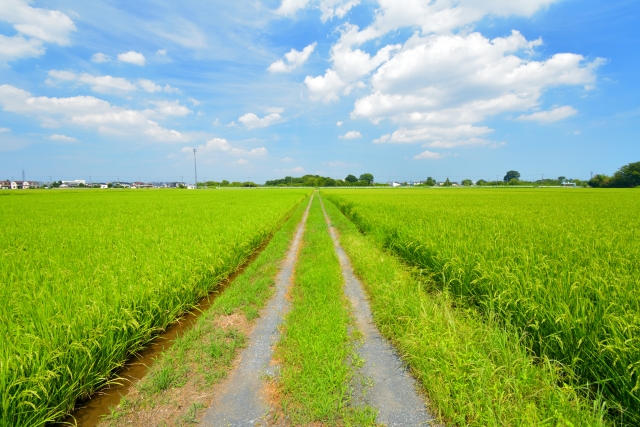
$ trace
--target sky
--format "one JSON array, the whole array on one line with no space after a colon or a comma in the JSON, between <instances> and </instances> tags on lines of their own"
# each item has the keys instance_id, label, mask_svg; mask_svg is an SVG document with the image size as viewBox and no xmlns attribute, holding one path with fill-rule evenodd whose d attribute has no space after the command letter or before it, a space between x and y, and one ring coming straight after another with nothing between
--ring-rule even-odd
<instances>
[{"instance_id":1,"label":"sky","mask_svg":"<svg viewBox=\"0 0 640 427\"><path fill-rule=\"evenodd\" d=\"M518 170L524 179L567 177L587 180L593 172L611 174L627 163L640 161L640 2L629 0L326 0L154 1L0 0L0 180L25 178L39 181L83 179L94 181L194 181L194 148L196 152L198 180L255 181L310 174L342 178L349 174L373 173L376 181L439 179L501 179L508 170Z\"/></svg>"}]
</instances>

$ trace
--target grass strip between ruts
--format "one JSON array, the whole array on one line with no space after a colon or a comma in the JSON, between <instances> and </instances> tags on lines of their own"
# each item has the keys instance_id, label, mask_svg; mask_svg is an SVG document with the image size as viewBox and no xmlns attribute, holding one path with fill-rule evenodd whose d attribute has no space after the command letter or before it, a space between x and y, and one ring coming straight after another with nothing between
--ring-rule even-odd
<instances>
[{"instance_id":1,"label":"grass strip between ruts","mask_svg":"<svg viewBox=\"0 0 640 427\"><path fill-rule=\"evenodd\" d=\"M317 196L312 203L302 244L295 270L295 281L291 291L292 306L285 318L282 338L275 353L282 367L279 382L281 404L285 415L293 425L307 424L318 421L329 425L344 424L371 424L372 420L366 420L370 412L354 410L348 407L351 394L350 383L352 372L348 359L353 356L353 344L348 332L348 327L351 321L348 305L343 288L344 283L339 263Z\"/></svg>"},{"instance_id":2,"label":"grass strip between ruts","mask_svg":"<svg viewBox=\"0 0 640 427\"><path fill-rule=\"evenodd\" d=\"M471 309L456 308L454 300L446 293L426 293L424 284L416 280L399 260L385 251L364 235L325 197L325 208L340 235L340 240L368 294L375 321L382 334L392 341L423 387L429 399L431 412L448 425L495 426L605 426L603 406L584 400L576 390L559 382L558 368L548 361L532 358L519 342L516 334L500 328L497 323L483 318Z\"/></svg>"},{"instance_id":3,"label":"grass strip between ruts","mask_svg":"<svg viewBox=\"0 0 640 427\"><path fill-rule=\"evenodd\" d=\"M236 326L254 320L274 292L275 279L299 223L308 204L308 198L302 201L292 215L274 235L264 249L251 264L229 284L190 330L176 339L173 346L163 353L145 377L133 387L128 396L123 397L119 406L113 409L100 426L123 426L138 425L144 420L144 425L183 425L188 417L195 422L209 402L201 398L211 393L202 393L226 376L239 349L246 344L247 335ZM165 416L160 419L160 407L173 414L169 419ZM224 327L224 319L237 318L229 327Z\"/></svg>"}]
</instances>

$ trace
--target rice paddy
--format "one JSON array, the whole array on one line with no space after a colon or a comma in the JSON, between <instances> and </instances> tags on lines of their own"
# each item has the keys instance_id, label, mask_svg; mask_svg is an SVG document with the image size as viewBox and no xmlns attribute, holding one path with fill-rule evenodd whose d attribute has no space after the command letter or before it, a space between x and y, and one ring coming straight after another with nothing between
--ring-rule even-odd
<instances>
[{"instance_id":1,"label":"rice paddy","mask_svg":"<svg viewBox=\"0 0 640 427\"><path fill-rule=\"evenodd\" d=\"M322 192L367 235L415 269L413 274L423 278L428 291L450 294L458 306L470 307L482 314L485 321L496 319L506 329L514 328L530 353L561 366L559 382L581 387L590 398L604 397L612 421L625 425L638 425L640 421L640 390L638 374L640 359L640 295L638 288L640 281L640 225L635 218L640 210L640 200L634 190L613 190L605 192L594 190L471 190L358 191L354 190Z\"/></svg>"},{"instance_id":2,"label":"rice paddy","mask_svg":"<svg viewBox=\"0 0 640 427\"><path fill-rule=\"evenodd\" d=\"M34 191L3 194L0 201L0 216L4 223L0 231L0 299L3 305L0 316L0 426L30 426L56 420L73 408L74 402L99 388L127 358L232 273L263 243L306 196L308 191L225 191L191 192L186 191L114 192L85 191L57 192Z\"/></svg>"},{"instance_id":3,"label":"rice paddy","mask_svg":"<svg viewBox=\"0 0 640 427\"><path fill-rule=\"evenodd\" d=\"M371 190L322 190L328 215L340 234L341 243L367 291L376 325L393 344L423 387L430 410L445 425L640 425L640 343L637 336L640 326L640 225L636 220L640 202L634 190L502 189L451 189ZM0 426L40 426L60 419L80 400L108 382L119 366L249 259L280 228L277 251L270 255L269 270L248 269L258 286L231 286L215 306L215 315L240 312L249 320L259 317L294 223L285 219L299 216L309 190L99 192L90 191L37 191L0 193L0 250L3 258L0 267ZM353 375L353 340L348 331L353 326L339 265L318 202L314 201L295 270L291 304L276 353L283 372L277 382L283 411L291 422L321 421L329 425L373 423L366 415L349 412L349 383ZM168 355L139 386L148 395L163 395L187 381L187 370ZM224 370L214 372L218 381L231 366L235 347L225 355L213 348L211 358L224 358ZM200 406L189 416L193 421L202 410ZM211 336L222 333L209 324Z\"/></svg>"}]
</instances>

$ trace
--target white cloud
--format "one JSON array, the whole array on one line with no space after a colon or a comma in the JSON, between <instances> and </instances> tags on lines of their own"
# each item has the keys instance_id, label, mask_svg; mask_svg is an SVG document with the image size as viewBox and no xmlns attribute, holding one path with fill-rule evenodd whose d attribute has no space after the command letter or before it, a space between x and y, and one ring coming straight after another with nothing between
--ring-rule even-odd
<instances>
[{"instance_id":1,"label":"white cloud","mask_svg":"<svg viewBox=\"0 0 640 427\"><path fill-rule=\"evenodd\" d=\"M348 12L352 8L360 3L360 0L318 0L314 1L306 0L283 0L280 6L276 11L277 14L287 16L291 16L295 15L297 11L308 7L312 7L321 11L321 19L323 23L334 17L343 18Z\"/></svg>"},{"instance_id":2,"label":"white cloud","mask_svg":"<svg viewBox=\"0 0 640 427\"><path fill-rule=\"evenodd\" d=\"M8 128L3 127L1 128L0 129L0 133L3 133L10 132L10 129Z\"/></svg>"},{"instance_id":3,"label":"white cloud","mask_svg":"<svg viewBox=\"0 0 640 427\"><path fill-rule=\"evenodd\" d=\"M336 126L340 127L344 124L343 123L342 121L338 121L336 124Z\"/></svg>"},{"instance_id":4,"label":"white cloud","mask_svg":"<svg viewBox=\"0 0 640 427\"><path fill-rule=\"evenodd\" d=\"M202 103L196 99L192 97L189 97L188 100L191 104L195 106L198 106Z\"/></svg>"},{"instance_id":5,"label":"white cloud","mask_svg":"<svg viewBox=\"0 0 640 427\"><path fill-rule=\"evenodd\" d=\"M295 160L289 157L284 157L286 158L279 159L283 162L289 163L294 161Z\"/></svg>"},{"instance_id":6,"label":"white cloud","mask_svg":"<svg viewBox=\"0 0 640 427\"><path fill-rule=\"evenodd\" d=\"M103 63L111 61L111 57L107 55L99 52L97 53L95 53L92 57L92 61L96 63Z\"/></svg>"},{"instance_id":7,"label":"white cloud","mask_svg":"<svg viewBox=\"0 0 640 427\"><path fill-rule=\"evenodd\" d=\"M273 63L268 67L268 71L273 72L290 72L299 67L303 65L308 59L310 55L314 50L317 44L316 42L315 42L305 47L302 51L298 51L295 49L291 49L291 51L285 54L286 64L284 60L279 60Z\"/></svg>"},{"instance_id":8,"label":"white cloud","mask_svg":"<svg viewBox=\"0 0 640 427\"><path fill-rule=\"evenodd\" d=\"M154 92L162 91L162 87L156 84L152 81L147 79L138 79L138 85L145 91L151 93L156 93Z\"/></svg>"},{"instance_id":9,"label":"white cloud","mask_svg":"<svg viewBox=\"0 0 640 427\"><path fill-rule=\"evenodd\" d=\"M259 147L248 150L240 148L234 147L225 139L221 138L214 138L195 148L200 152L204 152L219 151L227 153L234 156L243 157L247 156L254 157L260 157L265 156L269 153L265 147ZM190 152L193 147L185 147L181 150L184 152Z\"/></svg>"},{"instance_id":10,"label":"white cloud","mask_svg":"<svg viewBox=\"0 0 640 427\"><path fill-rule=\"evenodd\" d=\"M362 138L362 136L360 132L358 131L349 131L342 135L338 137L341 139L346 139L346 140Z\"/></svg>"},{"instance_id":11,"label":"white cloud","mask_svg":"<svg viewBox=\"0 0 640 427\"><path fill-rule=\"evenodd\" d=\"M0 62L8 61L22 58L33 57L37 57L43 54L46 50L42 45L42 41L33 38L27 39L20 35L9 37L0 34Z\"/></svg>"},{"instance_id":12,"label":"white cloud","mask_svg":"<svg viewBox=\"0 0 640 427\"><path fill-rule=\"evenodd\" d=\"M570 106L561 106L548 111L542 111L538 112L528 115L522 115L517 118L517 120L536 121L544 124L559 121L574 115L577 114L577 110Z\"/></svg>"},{"instance_id":13,"label":"white cloud","mask_svg":"<svg viewBox=\"0 0 640 427\"><path fill-rule=\"evenodd\" d=\"M241 158L236 161L232 162L232 163L240 165L244 165L249 164L249 161L245 159Z\"/></svg>"},{"instance_id":14,"label":"white cloud","mask_svg":"<svg viewBox=\"0 0 640 427\"><path fill-rule=\"evenodd\" d=\"M77 138L67 136L62 134L54 134L50 136L49 135L48 139L56 141L69 142L77 142Z\"/></svg>"},{"instance_id":15,"label":"white cloud","mask_svg":"<svg viewBox=\"0 0 640 427\"><path fill-rule=\"evenodd\" d=\"M77 74L71 71L57 70L50 70L48 74L51 79L47 79L47 83L53 84L57 81L73 81L77 83L90 85L92 90L99 93L126 93L140 89L149 93L153 93L162 91L170 93L181 93L179 89L168 86L163 87L148 79L138 79L137 85L124 78L109 76L111 75L95 76L87 73Z\"/></svg>"},{"instance_id":16,"label":"white cloud","mask_svg":"<svg viewBox=\"0 0 640 427\"><path fill-rule=\"evenodd\" d=\"M434 35L426 37L412 36L398 53L375 72L371 79L371 93L358 99L351 114L352 118L366 118L375 123L387 119L400 126L398 130L389 135L384 135L373 142L398 142L405 143L435 141L451 146L487 144L491 142L479 138L493 131L489 127L476 125L489 117L505 113L524 112L537 107L545 90L560 85L582 85L587 91L595 81L595 69L603 63L599 58L589 63L580 55L564 53L539 61L528 59L528 52L540 44L540 40L528 41L516 30L511 35L490 40L477 33L464 34Z\"/></svg>"},{"instance_id":17,"label":"white cloud","mask_svg":"<svg viewBox=\"0 0 640 427\"><path fill-rule=\"evenodd\" d=\"M0 61L8 61L28 57L36 57L41 55L45 52L44 43L52 43L67 47L70 43L69 34L76 30L75 24L67 15L59 11L31 7L28 0L3 0L0 9L0 21L12 24L14 29L18 34L11 37L0 35Z\"/></svg>"},{"instance_id":18,"label":"white cloud","mask_svg":"<svg viewBox=\"0 0 640 427\"><path fill-rule=\"evenodd\" d=\"M216 118L212 124L215 126L220 126L220 123L218 118Z\"/></svg>"},{"instance_id":19,"label":"white cloud","mask_svg":"<svg viewBox=\"0 0 640 427\"><path fill-rule=\"evenodd\" d=\"M177 142L186 141L190 138L177 131L164 128L154 121L148 118L149 112L122 108L112 105L106 101L92 96L80 96L64 98L46 97L34 97L28 92L10 85L0 85L0 105L4 111L36 117L46 126L62 122L72 125L96 129L100 133L126 136L139 135L156 141Z\"/></svg>"},{"instance_id":20,"label":"white cloud","mask_svg":"<svg viewBox=\"0 0 640 427\"><path fill-rule=\"evenodd\" d=\"M172 93L181 94L182 92L179 88L171 87L170 85L166 84L163 89L164 92L168 93Z\"/></svg>"},{"instance_id":21,"label":"white cloud","mask_svg":"<svg viewBox=\"0 0 640 427\"><path fill-rule=\"evenodd\" d=\"M269 107L264 110L268 113L273 113L282 114L285 110L284 108L280 107Z\"/></svg>"},{"instance_id":22,"label":"white cloud","mask_svg":"<svg viewBox=\"0 0 640 427\"><path fill-rule=\"evenodd\" d=\"M155 53L162 56L166 56L167 52L166 49L160 49Z\"/></svg>"},{"instance_id":23,"label":"white cloud","mask_svg":"<svg viewBox=\"0 0 640 427\"><path fill-rule=\"evenodd\" d=\"M392 57L393 53L400 49L402 45L388 45L383 47L373 56L360 49L353 49L353 44L345 41L353 34L358 32L358 27L347 23L341 27L341 36L339 41L331 47L331 56L332 68L326 70L325 74L317 77L307 76L304 81L309 91L312 100L321 100L325 102L338 101L340 94L348 94L356 87L362 88L366 86L358 80L365 77Z\"/></svg>"},{"instance_id":24,"label":"white cloud","mask_svg":"<svg viewBox=\"0 0 640 427\"><path fill-rule=\"evenodd\" d=\"M193 112L185 106L180 104L181 103L177 100L173 101L156 101L151 103L156 106L155 111L160 114L166 116L185 116Z\"/></svg>"},{"instance_id":25,"label":"white cloud","mask_svg":"<svg viewBox=\"0 0 640 427\"><path fill-rule=\"evenodd\" d=\"M414 155L414 159L432 159L430 160L440 159L444 157L442 154L426 150L421 153L415 156Z\"/></svg>"},{"instance_id":26,"label":"white cloud","mask_svg":"<svg viewBox=\"0 0 640 427\"><path fill-rule=\"evenodd\" d=\"M230 123L225 126L228 127L237 127L237 123L236 125L235 121L231 121Z\"/></svg>"},{"instance_id":27,"label":"white cloud","mask_svg":"<svg viewBox=\"0 0 640 427\"><path fill-rule=\"evenodd\" d=\"M247 113L242 116L237 120L241 123L248 129L261 128L269 126L275 123L282 122L283 120L279 113L273 113L269 114L262 118L259 118L256 114L252 113Z\"/></svg>"},{"instance_id":28,"label":"white cloud","mask_svg":"<svg viewBox=\"0 0 640 427\"><path fill-rule=\"evenodd\" d=\"M143 54L138 52L132 51L127 52L119 54L117 57L120 62L131 63L140 66L145 66L145 58Z\"/></svg>"},{"instance_id":29,"label":"white cloud","mask_svg":"<svg viewBox=\"0 0 640 427\"><path fill-rule=\"evenodd\" d=\"M48 74L52 78L59 81L74 81L81 84L88 84L94 92L103 93L124 92L128 92L137 90L137 87L126 79L107 75L103 76L94 76L87 73L79 74L73 72L60 70L50 70Z\"/></svg>"}]
</instances>

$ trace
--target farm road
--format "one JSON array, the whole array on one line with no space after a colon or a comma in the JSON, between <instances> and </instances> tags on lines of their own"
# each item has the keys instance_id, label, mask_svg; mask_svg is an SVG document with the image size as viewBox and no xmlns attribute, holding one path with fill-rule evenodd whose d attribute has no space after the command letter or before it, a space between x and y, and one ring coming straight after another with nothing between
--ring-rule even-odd
<instances>
[{"instance_id":1,"label":"farm road","mask_svg":"<svg viewBox=\"0 0 640 427\"><path fill-rule=\"evenodd\" d=\"M258 320L256 326L249 336L249 346L241 353L239 365L220 386L218 397L206 413L200 424L213 427L226 426L232 427L265 425L263 419L269 408L262 396L263 384L263 375L268 373L269 365L272 358L273 348L279 337L278 328L289 305L285 297L290 285L297 255L300 246L313 196L313 194L299 225L282 267L276 279L276 291L274 296L270 301Z\"/></svg>"},{"instance_id":2,"label":"farm road","mask_svg":"<svg viewBox=\"0 0 640 427\"><path fill-rule=\"evenodd\" d=\"M248 347L242 352L239 365L221 385L213 404L204 415L201 424L210 427L226 426L230 427L267 426L265 418L270 408L263 395L264 385L262 376L273 374L269 365L272 358L273 348L279 338L278 328L289 305L285 297L291 283L297 254L300 246L313 196L312 196L276 281L276 292L250 335ZM366 404L378 410L377 422L389 426L424 426L433 421L433 417L429 414L424 402L417 392L415 382L391 346L380 334L376 327L361 283L354 275L349 259L339 243L338 237L322 204L323 212L339 259L345 281L345 292L351 303L357 326L363 335L363 341L357 352L365 361L360 373L372 383L358 395L359 404Z\"/></svg>"},{"instance_id":3,"label":"farm road","mask_svg":"<svg viewBox=\"0 0 640 427\"><path fill-rule=\"evenodd\" d=\"M372 314L362 284L355 276L350 261L340 244L336 230L332 226L320 197L320 199L325 219L339 259L345 283L345 292L351 303L357 326L363 335L363 344L358 350L359 356L365 361L361 373L372 381L371 387L363 393L362 399L370 406L378 410L378 415L376 421L389 427L396 426L421 426L426 425L434 419L428 412L423 398L418 395L415 382L405 366L388 341L382 337L374 323Z\"/></svg>"}]
</instances>

